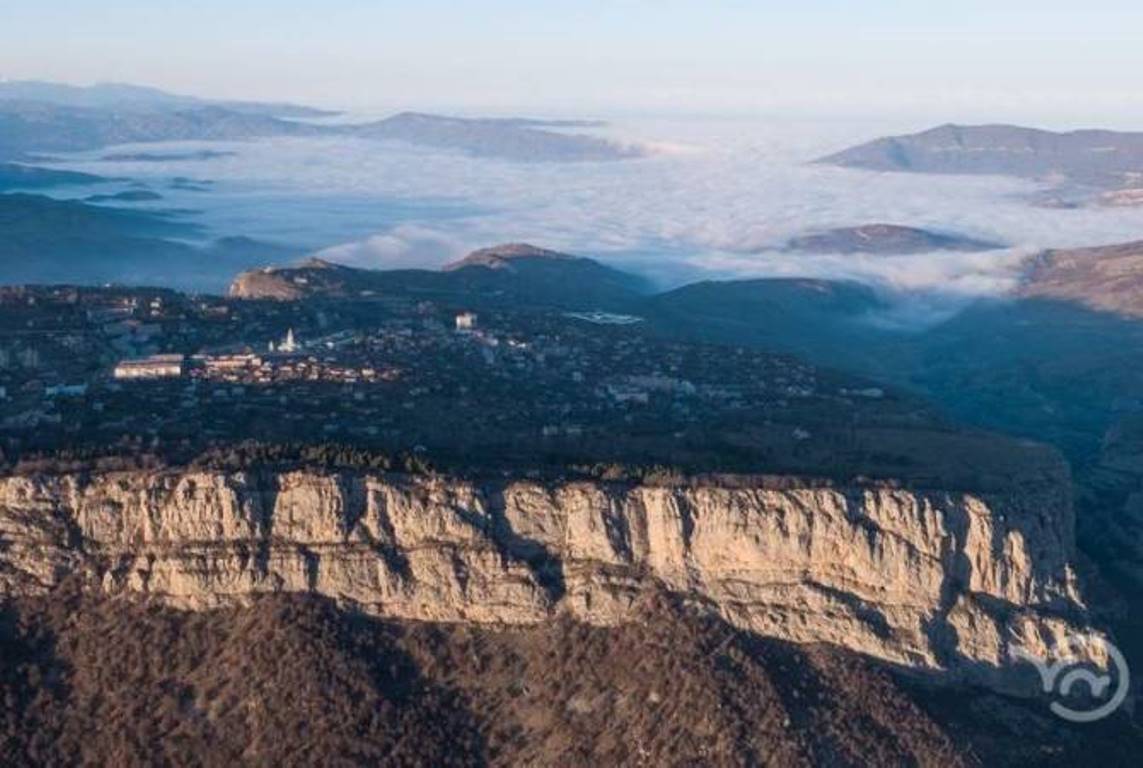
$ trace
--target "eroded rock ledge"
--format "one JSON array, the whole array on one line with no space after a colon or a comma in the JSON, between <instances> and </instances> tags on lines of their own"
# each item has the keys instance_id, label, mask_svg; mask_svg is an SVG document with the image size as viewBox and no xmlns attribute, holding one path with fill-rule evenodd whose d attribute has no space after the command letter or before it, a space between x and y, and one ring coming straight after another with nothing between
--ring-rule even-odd
<instances>
[{"instance_id":1,"label":"eroded rock ledge","mask_svg":"<svg viewBox=\"0 0 1143 768\"><path fill-rule=\"evenodd\" d=\"M1084 610L1069 563L1073 538L1070 501L1062 485L1007 495L912 491L879 487L771 489L704 484L673 487L585 482L502 481L481 484L459 479L308 472L243 473L167 471L0 478L0 595L42 592L75 575L108 592L143 592L176 607L195 610L243 603L259 592L318 592L376 615L422 620L520 624L545 621L560 611L597 624L623 622L638 592L653 585L690 596L738 627L794 642L828 642L906 667L942 672L951 678L1007 687L1012 678L1007 643L1044 648L1083 624Z\"/></svg>"}]
</instances>

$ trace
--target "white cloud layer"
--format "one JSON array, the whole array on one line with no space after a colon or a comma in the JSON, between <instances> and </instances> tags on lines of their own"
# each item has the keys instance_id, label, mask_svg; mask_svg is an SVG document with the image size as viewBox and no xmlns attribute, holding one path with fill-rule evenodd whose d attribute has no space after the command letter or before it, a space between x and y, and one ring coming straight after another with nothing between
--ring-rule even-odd
<instances>
[{"instance_id":1,"label":"white cloud layer","mask_svg":"<svg viewBox=\"0 0 1143 768\"><path fill-rule=\"evenodd\" d=\"M202 220L221 234L240 233L299 245L336 261L371 267L437 266L471 249L505 241L521 241L587 255L649 275L666 286L690 279L773 275L853 278L923 296L945 295L952 299L1001 293L1012 286L1024 256L1043 248L1100 244L1143 238L1143 209L1054 210L1030 206L1029 199L1044 187L1017 179L869 173L808 164L814 158L880 135L924 128L920 125L814 124L773 121L685 121L625 123L606 129L614 137L651 143L662 151L644 160L611 163L520 164L373 142L333 140L276 140L232 146L238 155L202 162L169 165L78 162L71 166L103 173L162 180L179 174L216 180L211 193L185 193L164 189L164 205L200 209ZM1011 244L1012 249L987 253L950 253L892 257L801 255L778 250L789 237L809 230L876 222L915 226Z\"/></svg>"}]
</instances>

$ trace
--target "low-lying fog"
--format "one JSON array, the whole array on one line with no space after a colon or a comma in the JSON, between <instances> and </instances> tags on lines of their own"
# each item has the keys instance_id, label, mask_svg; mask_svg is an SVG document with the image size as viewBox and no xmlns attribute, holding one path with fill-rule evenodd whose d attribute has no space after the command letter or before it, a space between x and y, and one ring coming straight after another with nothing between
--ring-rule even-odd
<instances>
[{"instance_id":1,"label":"low-lying fog","mask_svg":"<svg viewBox=\"0 0 1143 768\"><path fill-rule=\"evenodd\" d=\"M700 278L783 275L855 278L927 297L920 307L946 305L944 298L994 294L1010 287L1022 256L1039 248L1104 244L1143 237L1143 209L1052 209L1035 207L1030 198L1047 187L1015 179L870 173L809 164L815 158L877 136L929 127L835 122L795 123L778 120L616 121L603 132L620 140L646 143L655 153L646 159L600 163L517 163L374 141L288 139L236 144L137 145L135 151L168 154L207 147L232 151L178 162L100 161L123 148L71 156L59 166L141 181L164 197L148 207L186 209L215 236L246 235L282 243L344 263L368 267L437 266L475 248L505 241L523 241L592 257L648 275L665 287ZM780 252L785 239L808 230L877 222L907 225L1013 244L1010 250L981 253L947 253L910 256L814 255ZM175 176L210 183L171 185Z\"/></svg>"}]
</instances>

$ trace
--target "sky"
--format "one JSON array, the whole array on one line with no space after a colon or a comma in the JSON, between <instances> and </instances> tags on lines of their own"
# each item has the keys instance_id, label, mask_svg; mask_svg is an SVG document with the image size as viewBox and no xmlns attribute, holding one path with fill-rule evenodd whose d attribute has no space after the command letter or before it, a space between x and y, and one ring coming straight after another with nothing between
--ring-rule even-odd
<instances>
[{"instance_id":1,"label":"sky","mask_svg":"<svg viewBox=\"0 0 1143 768\"><path fill-rule=\"evenodd\" d=\"M699 115L906 116L929 120L1011 120L1053 125L1136 127L1143 122L1143 44L1143 4L1137 0L961 0L957 2L812 0L796 3L765 0L299 0L0 0L0 77L86 83L98 81L136 82L211 97L291 100L343 108L448 108L456 111Z\"/></svg>"}]
</instances>

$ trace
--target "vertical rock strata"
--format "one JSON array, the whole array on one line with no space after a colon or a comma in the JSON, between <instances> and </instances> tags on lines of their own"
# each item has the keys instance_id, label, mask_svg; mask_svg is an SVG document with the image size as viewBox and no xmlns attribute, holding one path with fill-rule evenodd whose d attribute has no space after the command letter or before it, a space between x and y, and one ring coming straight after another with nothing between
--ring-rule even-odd
<instances>
[{"instance_id":1,"label":"vertical rock strata","mask_svg":"<svg viewBox=\"0 0 1143 768\"><path fill-rule=\"evenodd\" d=\"M623 622L637 593L654 586L686 595L743 629L796 642L834 644L896 664L1005 688L1014 678L1008 643L1043 649L1083 627L1084 610L1069 563L1073 544L1071 505L1064 484L1011 495L911 491L879 487L771 489L713 482L672 487L631 484L513 481L482 484L460 479L295 472L277 474L170 471L0 478L0 594L43 592L70 575L104 591L145 593L175 607L197 610L242 603L260 592L316 592L375 615L418 620L519 624L545 621L562 611L594 624Z\"/></svg>"}]
</instances>

